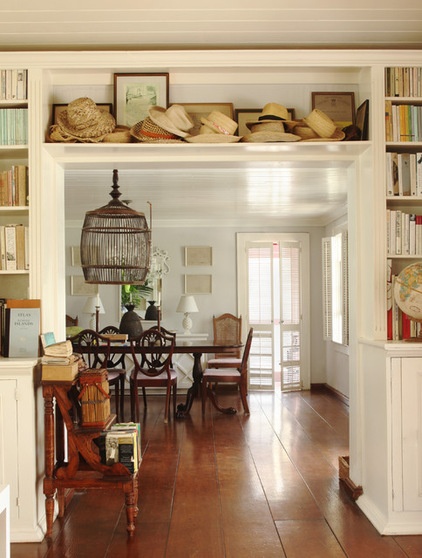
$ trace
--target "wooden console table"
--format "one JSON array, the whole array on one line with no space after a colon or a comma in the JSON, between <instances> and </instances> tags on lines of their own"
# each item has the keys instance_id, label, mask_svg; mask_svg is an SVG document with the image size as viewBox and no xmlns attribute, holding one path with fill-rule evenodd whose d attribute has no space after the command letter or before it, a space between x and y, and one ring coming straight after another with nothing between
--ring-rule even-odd
<instances>
[{"instance_id":1,"label":"wooden console table","mask_svg":"<svg viewBox=\"0 0 422 558\"><path fill-rule=\"evenodd\" d=\"M128 535L132 536L135 529L135 520L138 510L137 504L138 492L138 473L131 474L124 465L117 463L112 466L104 465L101 461L98 449L92 441L100 436L103 429L80 427L81 413L78 399L78 380L70 382L42 381L44 403L45 451L45 474L43 488L46 499L45 503L47 528L46 537L51 538L54 516L54 498L57 491L58 513L62 518L65 511L65 489L121 489L125 496ZM116 417L112 414L104 429L108 429Z\"/></svg>"}]
</instances>

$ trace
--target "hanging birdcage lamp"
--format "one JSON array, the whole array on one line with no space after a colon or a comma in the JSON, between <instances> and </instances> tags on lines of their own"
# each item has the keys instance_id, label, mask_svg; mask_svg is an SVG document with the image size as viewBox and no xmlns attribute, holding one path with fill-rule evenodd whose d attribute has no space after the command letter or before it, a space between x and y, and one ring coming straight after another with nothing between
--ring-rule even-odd
<instances>
[{"instance_id":1,"label":"hanging birdcage lamp","mask_svg":"<svg viewBox=\"0 0 422 558\"><path fill-rule=\"evenodd\" d=\"M81 261L84 276L86 283L103 284L131 284L140 285L144 284L150 268L151 256L151 232L144 214L134 210L118 199L121 195L118 183L118 170L113 170L113 188L110 194L112 199L107 205L86 213L82 230L80 247Z\"/></svg>"}]
</instances>

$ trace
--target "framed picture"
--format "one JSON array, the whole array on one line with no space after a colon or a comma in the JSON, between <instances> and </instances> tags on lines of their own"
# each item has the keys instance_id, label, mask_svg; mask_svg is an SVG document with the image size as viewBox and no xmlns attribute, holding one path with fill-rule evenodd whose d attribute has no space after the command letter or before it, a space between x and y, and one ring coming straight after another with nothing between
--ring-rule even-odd
<instances>
[{"instance_id":1,"label":"framed picture","mask_svg":"<svg viewBox=\"0 0 422 558\"><path fill-rule=\"evenodd\" d=\"M116 119L116 124L131 127L148 116L148 111L151 106L159 106L167 108L169 95L169 73L149 73L144 74L122 73L116 73L114 76L114 115Z\"/></svg>"},{"instance_id":2,"label":"framed picture","mask_svg":"<svg viewBox=\"0 0 422 558\"><path fill-rule=\"evenodd\" d=\"M353 92L312 92L312 109L319 109L332 119L340 129L347 126L355 123L355 101Z\"/></svg>"},{"instance_id":3,"label":"framed picture","mask_svg":"<svg viewBox=\"0 0 422 558\"><path fill-rule=\"evenodd\" d=\"M71 295L76 296L92 296L97 294L98 290L97 285L95 284L86 283L83 276L70 276L71 284Z\"/></svg>"},{"instance_id":4,"label":"framed picture","mask_svg":"<svg viewBox=\"0 0 422 558\"><path fill-rule=\"evenodd\" d=\"M81 266L80 250L80 246L72 246L71 249L71 265L74 266Z\"/></svg>"},{"instance_id":5,"label":"framed picture","mask_svg":"<svg viewBox=\"0 0 422 558\"><path fill-rule=\"evenodd\" d=\"M208 246L185 246L185 266L212 266L212 247Z\"/></svg>"},{"instance_id":6,"label":"framed picture","mask_svg":"<svg viewBox=\"0 0 422 558\"><path fill-rule=\"evenodd\" d=\"M185 275L185 294L212 294L212 275Z\"/></svg>"},{"instance_id":7,"label":"framed picture","mask_svg":"<svg viewBox=\"0 0 422 558\"><path fill-rule=\"evenodd\" d=\"M202 126L201 117L206 117L213 111L219 111L233 120L234 112L233 103L177 103L185 108L186 111L194 122L194 127L189 132L190 135L197 135L201 126Z\"/></svg>"},{"instance_id":8,"label":"framed picture","mask_svg":"<svg viewBox=\"0 0 422 558\"><path fill-rule=\"evenodd\" d=\"M57 123L57 115L64 110L66 110L68 106L68 103L59 103L57 104L53 104L52 107L52 123L55 124ZM97 103L97 107L109 113L112 113L112 107L113 107L112 103Z\"/></svg>"},{"instance_id":9,"label":"framed picture","mask_svg":"<svg viewBox=\"0 0 422 558\"><path fill-rule=\"evenodd\" d=\"M363 140L368 140L368 131L369 109L369 100L365 100L358 108L356 112L356 117L355 124L361 132L360 139Z\"/></svg>"},{"instance_id":10,"label":"framed picture","mask_svg":"<svg viewBox=\"0 0 422 558\"><path fill-rule=\"evenodd\" d=\"M262 109L235 109L235 119L238 124L237 134L242 137L246 135L251 132L246 125L247 122L252 122L258 119L262 112ZM287 108L290 120L295 120L295 108Z\"/></svg>"}]
</instances>

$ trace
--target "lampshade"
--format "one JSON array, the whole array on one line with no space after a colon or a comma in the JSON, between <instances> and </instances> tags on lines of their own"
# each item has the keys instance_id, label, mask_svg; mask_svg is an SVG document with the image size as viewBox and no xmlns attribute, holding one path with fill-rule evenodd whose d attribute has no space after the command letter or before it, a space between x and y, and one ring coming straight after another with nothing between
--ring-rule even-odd
<instances>
[{"instance_id":1,"label":"lampshade","mask_svg":"<svg viewBox=\"0 0 422 558\"><path fill-rule=\"evenodd\" d=\"M105 310L101 300L99 296L99 294L95 295L87 298L86 302L83 308L83 313L95 314L97 310L97 306L99 308L98 312L100 313L98 314L104 314Z\"/></svg>"},{"instance_id":2,"label":"lampshade","mask_svg":"<svg viewBox=\"0 0 422 558\"><path fill-rule=\"evenodd\" d=\"M179 301L176 312L184 312L184 317L182 322L182 326L184 330L184 335L190 335L192 326L192 321L189 315L190 313L194 313L199 311L195 300L192 295L182 295Z\"/></svg>"},{"instance_id":3,"label":"lampshade","mask_svg":"<svg viewBox=\"0 0 422 558\"><path fill-rule=\"evenodd\" d=\"M107 205L86 213L82 231L80 248L82 268L86 283L103 284L144 284L150 267L151 253L151 233L144 214L134 210L119 200L118 171L113 169L113 189L110 193L112 199Z\"/></svg>"},{"instance_id":4,"label":"lampshade","mask_svg":"<svg viewBox=\"0 0 422 558\"><path fill-rule=\"evenodd\" d=\"M182 295L179 301L176 312L190 313L194 313L199 311L194 297L191 295Z\"/></svg>"}]
</instances>

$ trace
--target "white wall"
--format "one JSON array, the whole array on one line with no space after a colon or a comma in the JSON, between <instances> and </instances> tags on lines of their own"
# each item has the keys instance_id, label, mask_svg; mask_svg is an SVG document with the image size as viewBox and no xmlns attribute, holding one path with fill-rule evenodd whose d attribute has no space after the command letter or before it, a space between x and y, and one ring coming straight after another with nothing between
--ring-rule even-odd
<instances>
[{"instance_id":1,"label":"white wall","mask_svg":"<svg viewBox=\"0 0 422 558\"><path fill-rule=\"evenodd\" d=\"M180 296L184 291L184 277L185 273L212 274L212 295L194 295L200 312L192 315L194 332L207 332L212 339L212 316L227 312L237 313L236 274L236 232L255 232L250 229L217 228L217 229L203 228L153 228L153 245L168 252L170 272L163 280L162 309L164 326L181 331L182 315L175 312ZM324 229L319 227L297 228L297 232L309 232L311 244L311 268L312 272L311 291L311 382L316 383L326 382L325 371L325 349L322 336L321 269L321 240ZM83 314L82 309L87 297L70 295L70 275L82 275L82 269L71 266L70 247L79 245L82 224L66 227L67 294L66 311L70 315L79 317L79 324L83 327L89 327L90 315ZM107 314L100 316L100 328L106 325L118 325L120 320L119 307L119 286L99 285L99 293ZM210 267L184 267L184 248L191 245L212 246L214 264ZM269 232L269 229L261 228L256 232ZM286 232L286 228L280 227L276 232Z\"/></svg>"}]
</instances>

